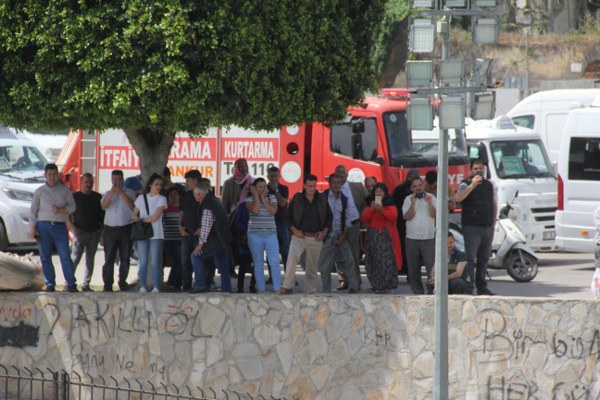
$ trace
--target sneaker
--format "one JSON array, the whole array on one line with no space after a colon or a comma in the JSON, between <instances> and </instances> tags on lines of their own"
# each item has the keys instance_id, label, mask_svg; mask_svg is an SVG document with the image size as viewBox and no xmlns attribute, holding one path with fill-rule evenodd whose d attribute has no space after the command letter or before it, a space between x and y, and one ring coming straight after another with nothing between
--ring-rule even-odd
<instances>
[{"instance_id":1,"label":"sneaker","mask_svg":"<svg viewBox=\"0 0 600 400\"><path fill-rule=\"evenodd\" d=\"M160 290L157 288L152 288L154 289L150 292L155 293L160 293Z\"/></svg>"},{"instance_id":2,"label":"sneaker","mask_svg":"<svg viewBox=\"0 0 600 400\"><path fill-rule=\"evenodd\" d=\"M204 293L209 291L207 287L195 287L191 289L187 292L192 294L199 293Z\"/></svg>"},{"instance_id":3,"label":"sneaker","mask_svg":"<svg viewBox=\"0 0 600 400\"><path fill-rule=\"evenodd\" d=\"M147 293L147 289L146 288L142 286L143 287L140 287L139 293Z\"/></svg>"},{"instance_id":4,"label":"sneaker","mask_svg":"<svg viewBox=\"0 0 600 400\"><path fill-rule=\"evenodd\" d=\"M496 294L492 292L487 288L482 288L484 289L477 289L477 295L484 295L493 296Z\"/></svg>"},{"instance_id":5,"label":"sneaker","mask_svg":"<svg viewBox=\"0 0 600 400\"><path fill-rule=\"evenodd\" d=\"M79 291L75 285L71 286L69 286L65 287L64 291L67 292L71 293L75 293L79 292Z\"/></svg>"},{"instance_id":6,"label":"sneaker","mask_svg":"<svg viewBox=\"0 0 600 400\"><path fill-rule=\"evenodd\" d=\"M43 290L48 293L55 292L55 286L53 285L46 285L45 289Z\"/></svg>"},{"instance_id":7,"label":"sneaker","mask_svg":"<svg viewBox=\"0 0 600 400\"><path fill-rule=\"evenodd\" d=\"M81 290L84 292L94 292L94 290L88 285L83 285Z\"/></svg>"},{"instance_id":8,"label":"sneaker","mask_svg":"<svg viewBox=\"0 0 600 400\"><path fill-rule=\"evenodd\" d=\"M221 290L221 288L214 283L211 283L209 290L212 292L217 292Z\"/></svg>"},{"instance_id":9,"label":"sneaker","mask_svg":"<svg viewBox=\"0 0 600 400\"><path fill-rule=\"evenodd\" d=\"M122 282L124 283L119 283L119 289L122 291L127 291L132 287L126 282Z\"/></svg>"},{"instance_id":10,"label":"sneaker","mask_svg":"<svg viewBox=\"0 0 600 400\"><path fill-rule=\"evenodd\" d=\"M279 295L289 295L293 294L293 289L289 289L285 288L282 287L279 292Z\"/></svg>"}]
</instances>

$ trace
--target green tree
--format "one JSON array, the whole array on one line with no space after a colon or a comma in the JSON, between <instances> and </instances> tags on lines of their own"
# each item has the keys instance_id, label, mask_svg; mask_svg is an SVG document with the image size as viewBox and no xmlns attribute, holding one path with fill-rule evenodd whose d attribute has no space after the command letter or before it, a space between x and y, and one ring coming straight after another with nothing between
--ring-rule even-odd
<instances>
[{"instance_id":1,"label":"green tree","mask_svg":"<svg viewBox=\"0 0 600 400\"><path fill-rule=\"evenodd\" d=\"M198 136L211 126L235 124L246 128L267 129L309 121L332 121L343 117L347 105L359 102L365 90L376 86L376 74L370 58L386 0L266 0L262 1L198 0L5 0L0 5L0 119L3 124L27 129L46 128L123 129L139 156L144 176L164 168L176 131L187 131Z\"/></svg>"}]
</instances>

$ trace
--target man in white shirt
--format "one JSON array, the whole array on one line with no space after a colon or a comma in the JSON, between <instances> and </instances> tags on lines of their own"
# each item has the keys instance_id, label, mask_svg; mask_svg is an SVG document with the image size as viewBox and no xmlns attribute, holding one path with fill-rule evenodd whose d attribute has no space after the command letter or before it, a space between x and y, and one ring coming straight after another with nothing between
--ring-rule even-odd
<instances>
[{"instance_id":1,"label":"man in white shirt","mask_svg":"<svg viewBox=\"0 0 600 400\"><path fill-rule=\"evenodd\" d=\"M435 206L436 198L431 194L424 192L422 178L416 177L411 182L410 187L413 194L405 198L402 209L403 217L406 221L406 244L405 244L408 274L411 278L409 283L414 294L425 294L422 282L421 268L424 264L429 278L435 262L435 224L436 210ZM428 294L432 294L432 288L428 286Z\"/></svg>"},{"instance_id":2,"label":"man in white shirt","mask_svg":"<svg viewBox=\"0 0 600 400\"><path fill-rule=\"evenodd\" d=\"M101 202L102 209L105 209L104 228L104 240L105 262L103 269L104 292L113 292L114 274L114 266L117 250L119 251L120 262L119 267L119 278L118 282L120 290L125 291L129 289L129 285L127 281L130 265L130 259L131 243L130 236L133 219L133 206L136 195L134 191L124 187L124 177L122 170L113 170L111 174L111 181L113 185L111 189L103 195Z\"/></svg>"}]
</instances>

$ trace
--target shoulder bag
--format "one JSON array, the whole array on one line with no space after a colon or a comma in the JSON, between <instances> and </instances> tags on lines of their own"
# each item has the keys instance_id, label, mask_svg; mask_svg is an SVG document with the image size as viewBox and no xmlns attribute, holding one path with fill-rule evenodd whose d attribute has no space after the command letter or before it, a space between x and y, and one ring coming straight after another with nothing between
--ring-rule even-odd
<instances>
[{"instance_id":1,"label":"shoulder bag","mask_svg":"<svg viewBox=\"0 0 600 400\"><path fill-rule=\"evenodd\" d=\"M154 234L152 224L143 221L143 218L141 218L133 224L130 236L130 239L134 241L151 239ZM148 216L150 215L148 201L145 193L144 198L146 209Z\"/></svg>"}]
</instances>

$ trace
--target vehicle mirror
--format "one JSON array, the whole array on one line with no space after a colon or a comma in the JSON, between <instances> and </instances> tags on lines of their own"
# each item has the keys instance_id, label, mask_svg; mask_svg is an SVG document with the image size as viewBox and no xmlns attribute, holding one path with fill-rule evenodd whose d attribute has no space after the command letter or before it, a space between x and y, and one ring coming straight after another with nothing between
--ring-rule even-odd
<instances>
[{"instance_id":1,"label":"vehicle mirror","mask_svg":"<svg viewBox=\"0 0 600 400\"><path fill-rule=\"evenodd\" d=\"M364 133L365 129L364 122L362 119L359 119L359 120L353 123L352 126L352 130L353 134L360 134Z\"/></svg>"}]
</instances>

